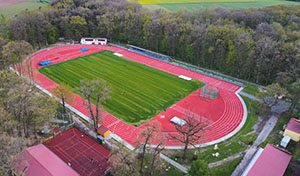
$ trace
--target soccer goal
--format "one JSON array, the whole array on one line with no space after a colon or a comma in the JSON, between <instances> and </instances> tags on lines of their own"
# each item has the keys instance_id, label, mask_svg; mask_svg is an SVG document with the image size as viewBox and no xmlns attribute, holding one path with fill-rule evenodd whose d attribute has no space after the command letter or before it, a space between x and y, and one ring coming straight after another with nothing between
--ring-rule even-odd
<instances>
[{"instance_id":1,"label":"soccer goal","mask_svg":"<svg viewBox=\"0 0 300 176\"><path fill-rule=\"evenodd\" d=\"M212 99L216 99L217 98L217 94L218 92L217 88L212 87L207 85L206 85L203 87L202 88L200 92L200 97L208 98Z\"/></svg>"}]
</instances>

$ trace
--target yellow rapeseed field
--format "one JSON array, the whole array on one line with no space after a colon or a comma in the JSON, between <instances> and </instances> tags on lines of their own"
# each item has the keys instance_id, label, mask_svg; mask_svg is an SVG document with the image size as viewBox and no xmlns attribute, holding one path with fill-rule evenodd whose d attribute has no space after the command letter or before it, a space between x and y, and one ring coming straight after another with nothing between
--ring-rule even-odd
<instances>
[{"instance_id":1,"label":"yellow rapeseed field","mask_svg":"<svg viewBox=\"0 0 300 176\"><path fill-rule=\"evenodd\" d=\"M193 3L210 2L254 2L257 0L129 0L130 2L142 4L167 4L184 3Z\"/></svg>"}]
</instances>

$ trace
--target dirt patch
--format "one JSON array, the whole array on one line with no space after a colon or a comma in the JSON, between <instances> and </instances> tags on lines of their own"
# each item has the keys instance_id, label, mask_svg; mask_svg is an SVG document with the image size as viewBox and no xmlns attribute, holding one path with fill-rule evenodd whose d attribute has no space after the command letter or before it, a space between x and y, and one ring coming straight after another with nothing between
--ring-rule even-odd
<instances>
[{"instance_id":1,"label":"dirt patch","mask_svg":"<svg viewBox=\"0 0 300 176\"><path fill-rule=\"evenodd\" d=\"M0 0L0 7L4 7L18 4L23 3L29 1L27 0Z\"/></svg>"}]
</instances>

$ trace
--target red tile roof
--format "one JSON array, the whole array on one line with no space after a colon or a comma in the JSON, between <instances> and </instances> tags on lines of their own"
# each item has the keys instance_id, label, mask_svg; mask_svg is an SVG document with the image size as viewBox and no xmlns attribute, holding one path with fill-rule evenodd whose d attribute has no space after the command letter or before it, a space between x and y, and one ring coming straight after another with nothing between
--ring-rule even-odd
<instances>
[{"instance_id":1,"label":"red tile roof","mask_svg":"<svg viewBox=\"0 0 300 176\"><path fill-rule=\"evenodd\" d=\"M286 128L287 129L289 130L300 134L300 121L294 118L291 118Z\"/></svg>"},{"instance_id":2,"label":"red tile roof","mask_svg":"<svg viewBox=\"0 0 300 176\"><path fill-rule=\"evenodd\" d=\"M42 144L38 144L40 145L33 146L27 149L19 162L17 162L15 169L18 173L23 171L25 167L26 168L25 173L25 175L32 176L66 176L64 175L73 176L78 176L78 174L64 162L45 146Z\"/></svg>"},{"instance_id":3,"label":"red tile roof","mask_svg":"<svg viewBox=\"0 0 300 176\"><path fill-rule=\"evenodd\" d=\"M284 173L292 157L290 153L283 150L272 145L268 144L258 158L248 173L247 176L282 176Z\"/></svg>"}]
</instances>

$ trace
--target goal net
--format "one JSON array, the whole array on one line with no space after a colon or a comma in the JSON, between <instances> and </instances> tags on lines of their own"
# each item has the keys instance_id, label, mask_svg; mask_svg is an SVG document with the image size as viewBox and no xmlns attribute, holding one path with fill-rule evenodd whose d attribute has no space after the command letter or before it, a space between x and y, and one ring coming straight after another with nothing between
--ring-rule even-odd
<instances>
[{"instance_id":1,"label":"goal net","mask_svg":"<svg viewBox=\"0 0 300 176\"><path fill-rule=\"evenodd\" d=\"M202 88L200 92L200 97L208 98L212 99L216 99L217 98L217 94L218 92L217 88L215 88L207 85L203 87Z\"/></svg>"}]
</instances>

